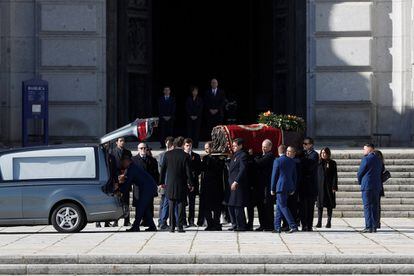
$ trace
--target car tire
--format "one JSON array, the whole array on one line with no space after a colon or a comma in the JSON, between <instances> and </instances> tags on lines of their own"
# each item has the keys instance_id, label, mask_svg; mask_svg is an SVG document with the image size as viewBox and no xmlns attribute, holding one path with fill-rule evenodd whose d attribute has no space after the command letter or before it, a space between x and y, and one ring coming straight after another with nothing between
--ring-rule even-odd
<instances>
[{"instance_id":1,"label":"car tire","mask_svg":"<svg viewBox=\"0 0 414 276\"><path fill-rule=\"evenodd\" d=\"M58 232L63 233L75 233L81 231L86 225L86 218L82 209L82 208L75 204L71 203L63 203L55 208L52 214L51 221L53 226Z\"/></svg>"}]
</instances>

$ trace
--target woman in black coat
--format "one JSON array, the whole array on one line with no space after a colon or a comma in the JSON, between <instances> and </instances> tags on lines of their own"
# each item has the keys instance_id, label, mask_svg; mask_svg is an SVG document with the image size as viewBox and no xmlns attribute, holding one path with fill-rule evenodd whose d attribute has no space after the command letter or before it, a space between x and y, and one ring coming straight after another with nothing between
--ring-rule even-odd
<instances>
[{"instance_id":1,"label":"woman in black coat","mask_svg":"<svg viewBox=\"0 0 414 276\"><path fill-rule=\"evenodd\" d=\"M331 228L332 211L336 206L336 201L335 194L338 189L338 184L337 165L335 161L331 159L331 153L330 149L326 147L320 151L320 160L318 166L317 174L318 194L317 198L318 216L318 222L316 226L317 228L321 228L322 222L323 208L327 208L327 212L328 218L326 228Z\"/></svg>"}]
</instances>

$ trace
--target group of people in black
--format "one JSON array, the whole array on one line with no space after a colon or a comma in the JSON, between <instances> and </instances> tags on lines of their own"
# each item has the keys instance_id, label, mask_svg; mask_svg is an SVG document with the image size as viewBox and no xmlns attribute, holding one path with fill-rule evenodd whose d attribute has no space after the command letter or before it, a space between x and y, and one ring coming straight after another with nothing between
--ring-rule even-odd
<instances>
[{"instance_id":1,"label":"group of people in black","mask_svg":"<svg viewBox=\"0 0 414 276\"><path fill-rule=\"evenodd\" d=\"M201 226L206 225L206 231L222 231L222 223L227 220L232 225L228 230L239 231L253 231L254 209L257 208L260 226L255 231L294 231L300 223L303 231L312 231L314 206L316 201L319 212L317 228L321 226L322 216L322 208L328 208L328 220L326 227L331 227L332 208L335 208L335 193L337 189L337 174L335 161L330 159L330 149L324 148L319 155L313 149L313 139L305 138L302 151L282 145L278 147L278 155L276 155L270 140L262 141L262 154L254 155L251 150L244 149L244 140L235 138L232 145L233 154L226 156L212 153L213 143L208 141L205 145L205 155L201 157L192 150L193 142L191 138L167 137L165 141L166 151L161 154L158 163L145 143L138 144L138 153L135 157L125 147L125 139L119 138L116 142L116 148L108 155L110 159L109 166L115 175L116 188L122 192L122 198L126 209L129 210L129 189L133 191L133 204L137 209L135 221L130 231L138 231L141 224L148 226L147 231L157 230L153 222L154 206L154 197L160 195L159 219L158 224L159 230L166 230L183 232L185 227ZM199 210L196 222L195 211L197 195L199 199ZM124 227L131 225L129 215L125 219ZM284 221L281 227L278 218ZM147 177L138 177L139 173L143 174ZM134 182L147 182L141 185ZM274 206L277 201L275 216ZM107 221L105 226L110 226ZM114 227L119 224L114 222ZM188 205L188 217L186 210Z\"/></svg>"},{"instance_id":2,"label":"group of people in black","mask_svg":"<svg viewBox=\"0 0 414 276\"><path fill-rule=\"evenodd\" d=\"M185 101L185 108L187 132L187 137L192 138L194 148L198 148L198 146L201 130L201 125L204 121L206 124L206 130L210 131L215 126L223 124L225 113L228 121L235 120L237 105L237 101L227 98L224 91L218 87L218 83L217 79L212 79L210 83L210 87L204 94L203 98L200 96L198 87L194 86L190 88L191 94ZM174 125L176 118L176 114L177 104L175 99L171 94L171 87L167 86L163 88L163 95L159 100L159 135L161 148L165 148L164 142L166 138L174 135Z\"/></svg>"},{"instance_id":3,"label":"group of people in black","mask_svg":"<svg viewBox=\"0 0 414 276\"><path fill-rule=\"evenodd\" d=\"M244 142L241 138L232 141L232 153L228 155L214 154L212 141L205 144L205 155L201 156L193 151L193 142L191 138L177 137L167 137L165 141L166 151L161 154L158 163L145 143L138 144L138 153L135 157L125 147L125 139L119 138L116 143L117 147L108 154L108 162L114 184L114 190L120 192L126 209L129 210L130 189L133 191L133 206L136 207L135 220L129 231L139 231L141 225L149 226L145 231L155 231L159 230L185 232L185 227L206 226L205 231L221 231L223 223L229 222L232 226L227 230L236 231L271 231L279 233L285 231L292 233L298 231L300 225L302 231L313 231L315 202L318 212L316 228L322 227L323 208L327 210L326 228L331 228L332 213L336 205L336 193L338 189L337 163L331 158L330 148L322 148L318 154L314 149L314 140L309 137L305 138L301 150L292 146L280 145L276 154L271 141L267 139L262 142L262 152L256 155L249 149L244 148ZM363 195L367 231L374 232L380 227L379 198L383 193L381 174L385 169L381 152L375 151L372 145L366 145L366 156L362 161L358 177ZM154 197L160 195L158 230L154 222ZM253 229L255 207L258 213L260 227ZM196 198L199 197L199 209L197 221L195 215ZM124 226L130 226L130 218L126 216ZM108 221L104 226L110 226Z\"/></svg>"}]
</instances>

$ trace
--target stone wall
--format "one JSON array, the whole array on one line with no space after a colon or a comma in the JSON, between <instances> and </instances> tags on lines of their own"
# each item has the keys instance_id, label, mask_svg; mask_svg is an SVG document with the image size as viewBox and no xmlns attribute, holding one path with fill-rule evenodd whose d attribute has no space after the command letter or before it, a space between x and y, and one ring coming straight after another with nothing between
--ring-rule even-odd
<instances>
[{"instance_id":1,"label":"stone wall","mask_svg":"<svg viewBox=\"0 0 414 276\"><path fill-rule=\"evenodd\" d=\"M410 26L411 0L342 1L308 0L308 128L313 136L320 139L332 139L341 138L345 140L369 139L374 133L390 133L393 145L411 143L412 123L411 71Z\"/></svg>"},{"instance_id":2,"label":"stone wall","mask_svg":"<svg viewBox=\"0 0 414 276\"><path fill-rule=\"evenodd\" d=\"M20 140L21 132L21 82L36 76L49 81L49 132L52 137L64 137L90 140L98 137L105 133L106 129L106 14L105 0L49 1L40 0L32 1L15 0L10 1L0 0L0 25L1 35L0 56L1 64L0 69L1 117L0 121L1 133L1 139L7 142L15 142Z\"/></svg>"}]
</instances>

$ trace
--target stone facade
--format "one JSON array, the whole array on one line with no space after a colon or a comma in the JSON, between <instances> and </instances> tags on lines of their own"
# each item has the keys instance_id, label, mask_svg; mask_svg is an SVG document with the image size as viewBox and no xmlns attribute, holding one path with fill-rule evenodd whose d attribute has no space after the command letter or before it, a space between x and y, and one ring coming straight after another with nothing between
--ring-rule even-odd
<instances>
[{"instance_id":1,"label":"stone facade","mask_svg":"<svg viewBox=\"0 0 414 276\"><path fill-rule=\"evenodd\" d=\"M406 145L411 143L414 130L412 114L413 104L412 51L413 47L412 12L412 0L356 0L352 1L322 0L307 0L307 108L308 134L318 139L355 141L369 139L375 133L391 134L392 145ZM107 110L106 89L107 85L106 66L106 0L36 0L32 1L18 0L0 0L0 142L19 142L21 134L21 81L36 77L40 77L50 82L50 136L93 140L106 132Z\"/></svg>"},{"instance_id":2,"label":"stone facade","mask_svg":"<svg viewBox=\"0 0 414 276\"><path fill-rule=\"evenodd\" d=\"M1 40L0 51L0 141L11 142L16 142L20 140L21 132L21 82L36 77L49 81L49 132L52 137L74 137L78 139L93 140L105 133L106 105L106 13L104 0L58 1L59 0L48 1L0 0L0 34Z\"/></svg>"},{"instance_id":3,"label":"stone facade","mask_svg":"<svg viewBox=\"0 0 414 276\"><path fill-rule=\"evenodd\" d=\"M308 109L308 128L312 136L328 139L339 138L349 141L371 137L373 133L391 134L391 145L409 144L413 133L412 122L413 104L412 99L412 22L411 18L412 0L335 1L319 0L308 0L308 87L307 91Z\"/></svg>"}]
</instances>

